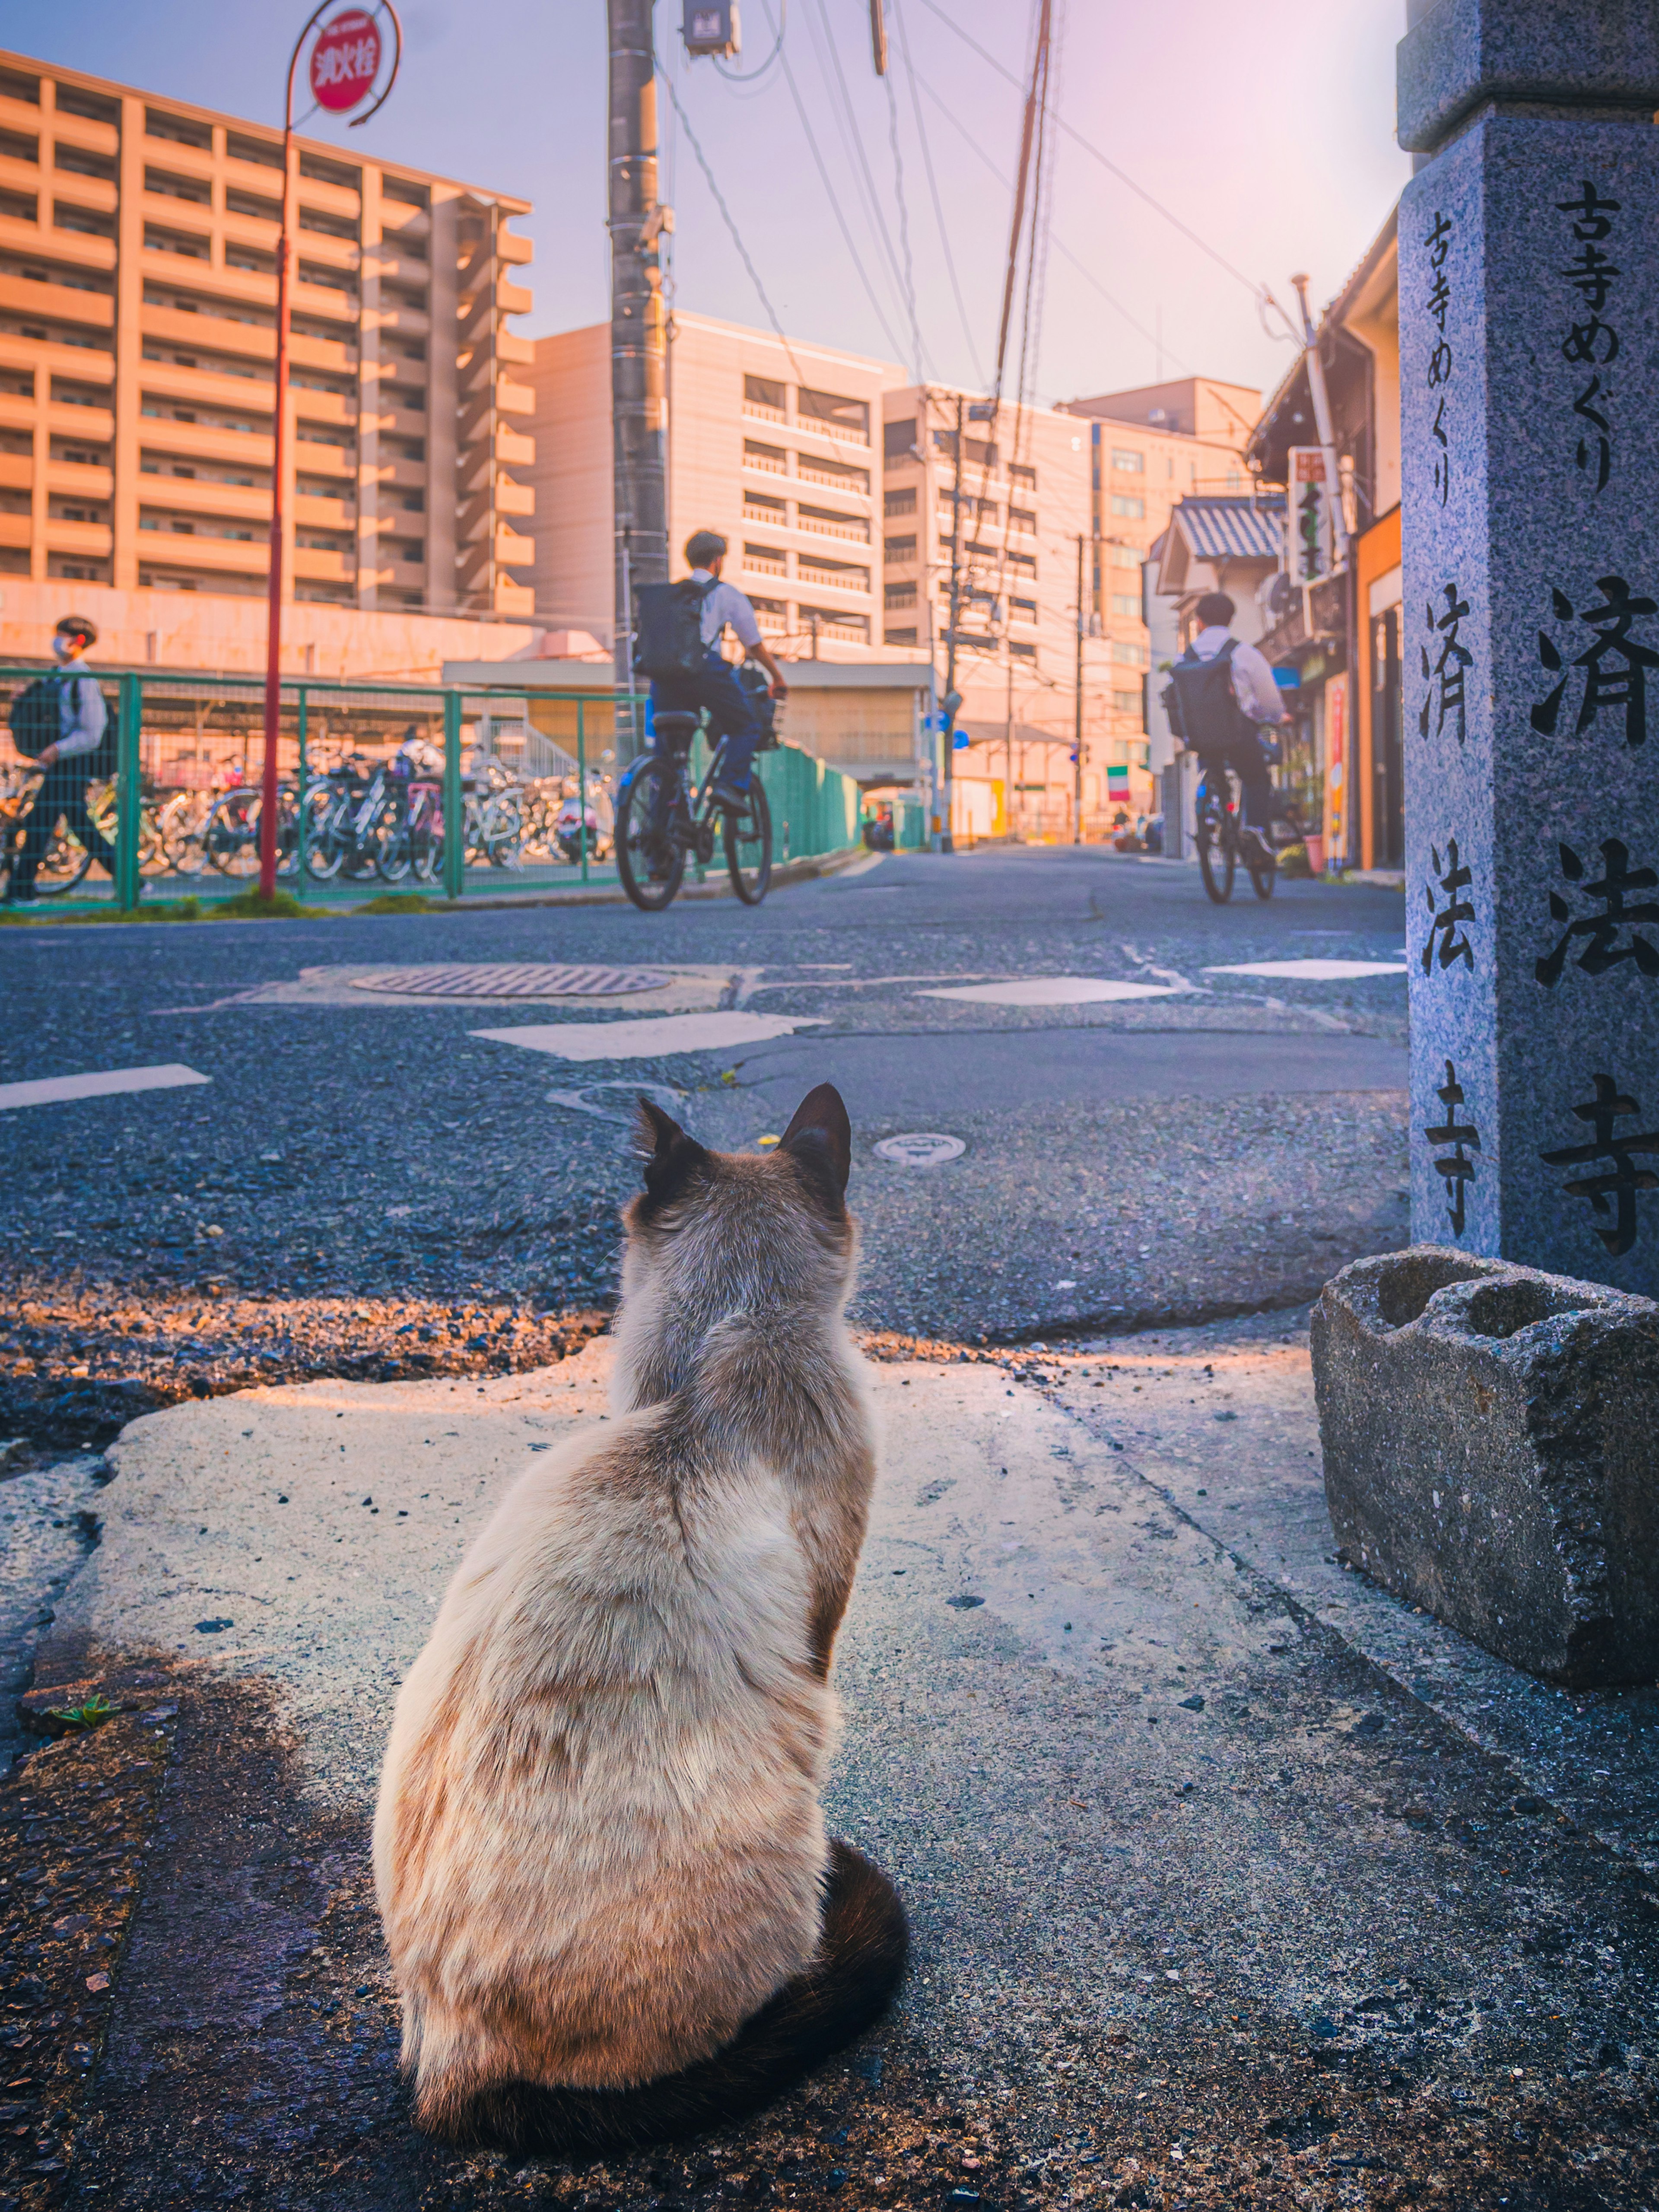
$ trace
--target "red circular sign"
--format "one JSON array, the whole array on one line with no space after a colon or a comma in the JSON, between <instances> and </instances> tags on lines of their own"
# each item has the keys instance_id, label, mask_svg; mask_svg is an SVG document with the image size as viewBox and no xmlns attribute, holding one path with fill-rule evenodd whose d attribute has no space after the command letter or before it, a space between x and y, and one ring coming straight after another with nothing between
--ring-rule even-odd
<instances>
[{"instance_id":1,"label":"red circular sign","mask_svg":"<svg viewBox=\"0 0 1659 2212\"><path fill-rule=\"evenodd\" d=\"M370 15L356 8L340 14L323 28L313 49L310 62L310 80L313 94L319 106L334 112L344 112L360 104L370 93L380 68L381 48L379 31Z\"/></svg>"}]
</instances>

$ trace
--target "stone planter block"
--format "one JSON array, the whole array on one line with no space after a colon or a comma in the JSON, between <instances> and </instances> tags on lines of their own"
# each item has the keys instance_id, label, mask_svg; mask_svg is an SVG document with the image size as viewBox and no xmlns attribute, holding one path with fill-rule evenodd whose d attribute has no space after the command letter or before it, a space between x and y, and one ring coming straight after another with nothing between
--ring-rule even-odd
<instances>
[{"instance_id":1,"label":"stone planter block","mask_svg":"<svg viewBox=\"0 0 1659 2212\"><path fill-rule=\"evenodd\" d=\"M1328 1283L1313 1312L1312 1349L1328 1503L1337 1540L1351 1563L1398 1597L1419 1606L1509 1663L1547 1682L1577 1689L1653 1680L1659 1673L1659 1304L1596 1285L1430 1245L1352 1264Z\"/></svg>"}]
</instances>

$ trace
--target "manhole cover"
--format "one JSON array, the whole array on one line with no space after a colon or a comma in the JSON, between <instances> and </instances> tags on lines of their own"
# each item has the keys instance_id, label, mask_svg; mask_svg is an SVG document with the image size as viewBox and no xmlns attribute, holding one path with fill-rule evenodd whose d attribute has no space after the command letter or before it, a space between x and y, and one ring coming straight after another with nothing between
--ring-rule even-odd
<instances>
[{"instance_id":1,"label":"manhole cover","mask_svg":"<svg viewBox=\"0 0 1659 2212\"><path fill-rule=\"evenodd\" d=\"M924 1167L942 1164L962 1156L966 1152L965 1141L954 1136L936 1133L908 1133L890 1136L876 1143L873 1149L877 1156L885 1160L912 1167Z\"/></svg>"},{"instance_id":2,"label":"manhole cover","mask_svg":"<svg viewBox=\"0 0 1659 2212\"><path fill-rule=\"evenodd\" d=\"M463 999L532 999L623 995L663 988L672 979L661 972L597 965L560 965L544 963L496 963L390 968L349 977L350 987L374 994Z\"/></svg>"}]
</instances>

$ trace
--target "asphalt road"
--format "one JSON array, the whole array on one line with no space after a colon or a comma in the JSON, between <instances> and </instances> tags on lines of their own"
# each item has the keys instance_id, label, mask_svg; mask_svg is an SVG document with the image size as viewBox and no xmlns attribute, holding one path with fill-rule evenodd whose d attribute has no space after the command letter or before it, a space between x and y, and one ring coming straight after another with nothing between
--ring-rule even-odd
<instances>
[{"instance_id":1,"label":"asphalt road","mask_svg":"<svg viewBox=\"0 0 1659 2212\"><path fill-rule=\"evenodd\" d=\"M254 1372L410 1374L550 1356L550 1327L605 1307L616 1288L616 1209L635 1184L626 1130L632 1091L653 1084L707 1141L740 1147L780 1130L799 1094L826 1076L843 1086L859 1140L854 1197L866 1238L859 1317L867 1327L951 1341L1031 1339L1049 1331L1249 1310L1304 1297L1340 1263L1402 1241L1406 1223L1402 901L1385 889L1284 883L1272 902L1210 906L1192 868L1072 849L991 848L963 857L901 856L778 892L756 913L728 899L682 903L659 917L610 906L248 923L0 931L0 1085L108 1070L182 1066L204 1083L4 1109L0 1286L26 1314L0 1354L0 1426L35 1433L51 1406L64 1442L180 1389L181 1363L206 1388ZM366 969L550 962L647 967L665 979L654 992L562 1001L398 995L361 988ZM883 1161L877 1143L918 1129L957 1138L960 1154L934 1169ZM275 1318L254 1369L250 1299ZM722 1012L738 1042L688 1049ZM1311 963L1320 972L1219 973L1240 966Z\"/></svg>"}]
</instances>

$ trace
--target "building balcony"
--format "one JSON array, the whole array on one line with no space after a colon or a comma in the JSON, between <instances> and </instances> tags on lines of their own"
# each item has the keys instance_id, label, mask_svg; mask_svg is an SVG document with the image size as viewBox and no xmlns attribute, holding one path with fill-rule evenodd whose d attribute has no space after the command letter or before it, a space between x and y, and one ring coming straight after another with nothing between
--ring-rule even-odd
<instances>
[{"instance_id":1,"label":"building balcony","mask_svg":"<svg viewBox=\"0 0 1659 2212\"><path fill-rule=\"evenodd\" d=\"M0 513L0 547L10 549L29 549L33 541L33 519L30 514Z\"/></svg>"},{"instance_id":2,"label":"building balcony","mask_svg":"<svg viewBox=\"0 0 1659 2212\"><path fill-rule=\"evenodd\" d=\"M356 579L356 554L296 544L292 550L292 572L296 580L343 583L355 586Z\"/></svg>"},{"instance_id":3,"label":"building balcony","mask_svg":"<svg viewBox=\"0 0 1659 2212\"><path fill-rule=\"evenodd\" d=\"M755 453L745 447L741 465L744 470L783 477L787 474L787 457L783 453L761 454Z\"/></svg>"},{"instance_id":4,"label":"building balcony","mask_svg":"<svg viewBox=\"0 0 1659 2212\"><path fill-rule=\"evenodd\" d=\"M503 227L498 229L495 241L497 260L510 265L521 265L532 261L534 252L533 242L531 239L509 232Z\"/></svg>"},{"instance_id":5,"label":"building balcony","mask_svg":"<svg viewBox=\"0 0 1659 2212\"><path fill-rule=\"evenodd\" d=\"M498 424L494 441L494 452L498 461L508 466L532 466L536 459L536 445L534 438Z\"/></svg>"},{"instance_id":6,"label":"building balcony","mask_svg":"<svg viewBox=\"0 0 1659 2212\"><path fill-rule=\"evenodd\" d=\"M796 573L799 580L817 589L829 588L868 597L871 588L871 573L868 568L848 564L818 565L804 554L797 556Z\"/></svg>"},{"instance_id":7,"label":"building balcony","mask_svg":"<svg viewBox=\"0 0 1659 2212\"><path fill-rule=\"evenodd\" d=\"M16 490L32 489L34 479L34 465L32 454L0 454L0 489ZM106 470L82 473L92 473L108 477L109 471Z\"/></svg>"},{"instance_id":8,"label":"building balcony","mask_svg":"<svg viewBox=\"0 0 1659 2212\"><path fill-rule=\"evenodd\" d=\"M845 496L865 500L869 497L868 486L848 483L845 473L837 467L818 464L810 453L797 453L796 475L800 481L812 483L832 488Z\"/></svg>"},{"instance_id":9,"label":"building balcony","mask_svg":"<svg viewBox=\"0 0 1659 2212\"><path fill-rule=\"evenodd\" d=\"M0 334L0 366L28 370L44 367L52 376L77 385L112 386L114 369L112 353L101 348L70 346L51 339L35 340Z\"/></svg>"},{"instance_id":10,"label":"building balcony","mask_svg":"<svg viewBox=\"0 0 1659 2212\"><path fill-rule=\"evenodd\" d=\"M416 439L424 438L428 434L428 416L424 410L417 412L406 408L379 406L374 411L374 417L382 434ZM419 481L424 484L425 474L422 469Z\"/></svg>"},{"instance_id":11,"label":"building balcony","mask_svg":"<svg viewBox=\"0 0 1659 2212\"><path fill-rule=\"evenodd\" d=\"M499 276L496 282L495 294L496 306L503 314L524 314L531 312L534 303L534 294L530 289L514 283L504 276Z\"/></svg>"},{"instance_id":12,"label":"building balcony","mask_svg":"<svg viewBox=\"0 0 1659 2212\"><path fill-rule=\"evenodd\" d=\"M52 283L43 283L13 276L0 276L0 310L85 326L103 331L113 329L115 301L112 295Z\"/></svg>"},{"instance_id":13,"label":"building balcony","mask_svg":"<svg viewBox=\"0 0 1659 2212\"><path fill-rule=\"evenodd\" d=\"M139 313L142 335L189 349L234 354L258 362L274 364L276 344L275 329L198 313L183 312L145 302Z\"/></svg>"},{"instance_id":14,"label":"building balcony","mask_svg":"<svg viewBox=\"0 0 1659 2212\"><path fill-rule=\"evenodd\" d=\"M534 366L534 347L532 342L502 330L495 334L495 349L497 359L502 362L521 366Z\"/></svg>"},{"instance_id":15,"label":"building balcony","mask_svg":"<svg viewBox=\"0 0 1659 2212\"><path fill-rule=\"evenodd\" d=\"M781 550L774 551L744 546L742 564L744 573L769 576L784 577L788 574L787 556Z\"/></svg>"},{"instance_id":16,"label":"building balcony","mask_svg":"<svg viewBox=\"0 0 1659 2212\"><path fill-rule=\"evenodd\" d=\"M356 531L357 525L357 509L355 499L326 497L315 494L295 494L291 502L291 519L295 529L318 529L348 532ZM268 520L270 504L266 497L266 515Z\"/></svg>"},{"instance_id":17,"label":"building balcony","mask_svg":"<svg viewBox=\"0 0 1659 2212\"><path fill-rule=\"evenodd\" d=\"M870 450L870 439L867 432L832 422L797 417L793 427L799 435L818 437L866 451Z\"/></svg>"},{"instance_id":18,"label":"building balcony","mask_svg":"<svg viewBox=\"0 0 1659 2212\"><path fill-rule=\"evenodd\" d=\"M201 368L190 369L174 362L141 361L139 371L143 389L186 404L204 404L269 419L273 402L273 380L268 374L246 378Z\"/></svg>"},{"instance_id":19,"label":"building balcony","mask_svg":"<svg viewBox=\"0 0 1659 2212\"><path fill-rule=\"evenodd\" d=\"M382 461L375 473L380 485L400 489L425 490L428 480L426 464L403 459L390 461Z\"/></svg>"},{"instance_id":20,"label":"building balcony","mask_svg":"<svg viewBox=\"0 0 1659 2212\"><path fill-rule=\"evenodd\" d=\"M112 548L112 531L107 523L76 522L52 517L45 526L45 540L49 550L108 558Z\"/></svg>"},{"instance_id":21,"label":"building balcony","mask_svg":"<svg viewBox=\"0 0 1659 2212\"><path fill-rule=\"evenodd\" d=\"M497 511L503 514L529 516L535 513L535 491L533 486L520 483L510 478L500 478L495 487L495 501Z\"/></svg>"},{"instance_id":22,"label":"building balcony","mask_svg":"<svg viewBox=\"0 0 1659 2212\"><path fill-rule=\"evenodd\" d=\"M241 574L266 573L269 531L229 519L219 525L206 518L175 518L169 514L147 514L140 511L138 547L140 560L210 566ZM154 496L171 499L171 492L158 490Z\"/></svg>"},{"instance_id":23,"label":"building balcony","mask_svg":"<svg viewBox=\"0 0 1659 2212\"><path fill-rule=\"evenodd\" d=\"M186 458L241 465L268 471L272 463L272 441L269 433L242 433L196 422L186 424L141 414L138 428L143 447ZM305 465L309 469L315 465L308 458ZM345 465L350 467L349 458L342 457Z\"/></svg>"},{"instance_id":24,"label":"building balcony","mask_svg":"<svg viewBox=\"0 0 1659 2212\"><path fill-rule=\"evenodd\" d=\"M868 522L853 518L832 520L823 516L811 516L798 508L795 526L801 532L867 544L871 541Z\"/></svg>"},{"instance_id":25,"label":"building balcony","mask_svg":"<svg viewBox=\"0 0 1659 2212\"><path fill-rule=\"evenodd\" d=\"M355 393L349 398L335 392L321 392L301 386L290 386L292 401L296 416L350 428L355 434L358 422L358 407ZM425 428L424 416L417 418L420 426L419 435ZM265 404L271 404L267 392Z\"/></svg>"},{"instance_id":26,"label":"building balcony","mask_svg":"<svg viewBox=\"0 0 1659 2212\"><path fill-rule=\"evenodd\" d=\"M240 527L251 526L269 533L270 500L268 484L246 487L230 485L207 479L177 477L168 470L140 470L139 495L142 504L180 511L193 517L222 520Z\"/></svg>"},{"instance_id":27,"label":"building balcony","mask_svg":"<svg viewBox=\"0 0 1659 2212\"><path fill-rule=\"evenodd\" d=\"M742 414L744 418L783 424L787 422L788 417L786 410L745 398L742 405Z\"/></svg>"},{"instance_id":28,"label":"building balcony","mask_svg":"<svg viewBox=\"0 0 1659 2212\"><path fill-rule=\"evenodd\" d=\"M494 612L505 617L528 617L534 614L535 599L533 586L519 584L505 578L497 578L494 594Z\"/></svg>"},{"instance_id":29,"label":"building balcony","mask_svg":"<svg viewBox=\"0 0 1659 2212\"><path fill-rule=\"evenodd\" d=\"M504 414L524 416L532 415L535 410L535 394L532 387L503 378L498 380L495 391L495 404L498 411Z\"/></svg>"},{"instance_id":30,"label":"building balcony","mask_svg":"<svg viewBox=\"0 0 1659 2212\"><path fill-rule=\"evenodd\" d=\"M533 566L536 559L536 541L506 526L498 525L495 535L495 556L498 562L507 566L522 568Z\"/></svg>"},{"instance_id":31,"label":"building balcony","mask_svg":"<svg viewBox=\"0 0 1659 2212\"><path fill-rule=\"evenodd\" d=\"M368 250L374 258L383 283L398 284L415 289L429 284L431 273L428 263L423 258L415 258L399 251L395 239L383 238L380 247Z\"/></svg>"},{"instance_id":32,"label":"building balcony","mask_svg":"<svg viewBox=\"0 0 1659 2212\"><path fill-rule=\"evenodd\" d=\"M84 406L59 400L50 402L46 411L48 428L52 433L96 443L111 441L114 434L114 414L109 406ZM32 419L34 410L30 401L0 398L0 423Z\"/></svg>"},{"instance_id":33,"label":"building balcony","mask_svg":"<svg viewBox=\"0 0 1659 2212\"><path fill-rule=\"evenodd\" d=\"M0 187L32 195L39 193L42 179L42 173L38 162L28 162L9 154L0 154ZM102 180L77 179L74 179L77 186L82 184L102 184ZM112 194L111 206L114 187L106 185L102 187Z\"/></svg>"}]
</instances>

